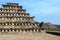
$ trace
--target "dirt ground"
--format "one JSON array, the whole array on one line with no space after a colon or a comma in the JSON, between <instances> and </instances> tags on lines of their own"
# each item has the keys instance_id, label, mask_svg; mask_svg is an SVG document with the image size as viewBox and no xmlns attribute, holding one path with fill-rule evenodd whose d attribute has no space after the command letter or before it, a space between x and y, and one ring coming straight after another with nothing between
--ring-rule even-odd
<instances>
[{"instance_id":1,"label":"dirt ground","mask_svg":"<svg viewBox=\"0 0 60 40\"><path fill-rule=\"evenodd\" d=\"M38 32L40 33L34 32L20 32L19 34L17 33L11 33L13 34L9 33L11 34L5 34L7 33L3 34L4 33L0 34L0 40L60 40L60 36L53 35L51 34L44 33Z\"/></svg>"}]
</instances>

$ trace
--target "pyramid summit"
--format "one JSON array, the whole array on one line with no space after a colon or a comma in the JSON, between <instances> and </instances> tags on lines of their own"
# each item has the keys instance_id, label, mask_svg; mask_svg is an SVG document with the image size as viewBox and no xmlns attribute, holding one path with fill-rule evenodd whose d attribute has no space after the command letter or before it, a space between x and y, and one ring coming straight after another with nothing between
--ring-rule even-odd
<instances>
[{"instance_id":1,"label":"pyramid summit","mask_svg":"<svg viewBox=\"0 0 60 40\"><path fill-rule=\"evenodd\" d=\"M28 12L27 14L26 11L26 10L21 7L23 6L19 6L18 3L6 3L8 4L3 4L1 9L0 7L0 29L1 33L2 31L6 32L7 30L7 32L15 30L13 31L17 31L18 29L18 31L22 30L26 30L24 31L28 30L28 29L33 31L34 29L37 30L41 30L37 28L39 28L39 23L34 21L34 16L31 17Z\"/></svg>"}]
</instances>

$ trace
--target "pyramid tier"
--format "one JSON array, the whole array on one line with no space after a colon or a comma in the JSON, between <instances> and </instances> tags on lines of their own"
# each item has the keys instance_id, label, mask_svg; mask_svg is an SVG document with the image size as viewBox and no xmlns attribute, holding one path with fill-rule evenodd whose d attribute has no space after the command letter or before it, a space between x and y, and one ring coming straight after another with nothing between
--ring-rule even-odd
<instances>
[{"instance_id":1,"label":"pyramid tier","mask_svg":"<svg viewBox=\"0 0 60 40\"><path fill-rule=\"evenodd\" d=\"M0 16L29 16L29 13L20 13L16 12L12 13L8 12L0 12Z\"/></svg>"},{"instance_id":2,"label":"pyramid tier","mask_svg":"<svg viewBox=\"0 0 60 40\"><path fill-rule=\"evenodd\" d=\"M10 13L14 12L25 13L26 10L24 9L15 9L17 8L14 9L10 8L12 9L7 8L9 9L0 8L0 12L12 12Z\"/></svg>"},{"instance_id":3,"label":"pyramid tier","mask_svg":"<svg viewBox=\"0 0 60 40\"><path fill-rule=\"evenodd\" d=\"M9 8L12 9L10 8L14 9L16 8L17 9L22 9L22 6L20 6L16 3L9 3L1 5L4 7L2 8Z\"/></svg>"},{"instance_id":4,"label":"pyramid tier","mask_svg":"<svg viewBox=\"0 0 60 40\"><path fill-rule=\"evenodd\" d=\"M23 22L26 21L35 22L33 18L35 17L28 17L16 16L0 16L0 22L10 22L8 21L13 22L18 21L22 22L21 21Z\"/></svg>"},{"instance_id":5,"label":"pyramid tier","mask_svg":"<svg viewBox=\"0 0 60 40\"><path fill-rule=\"evenodd\" d=\"M17 21L15 22L0 22L0 28L37 28L37 26L40 25L36 22L32 22L26 21L28 22L21 22Z\"/></svg>"}]
</instances>

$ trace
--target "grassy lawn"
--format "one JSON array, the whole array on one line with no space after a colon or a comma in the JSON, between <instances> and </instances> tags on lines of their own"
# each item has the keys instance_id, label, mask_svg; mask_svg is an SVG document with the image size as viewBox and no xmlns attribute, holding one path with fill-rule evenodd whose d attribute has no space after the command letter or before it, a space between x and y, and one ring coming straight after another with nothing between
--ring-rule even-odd
<instances>
[{"instance_id":1,"label":"grassy lawn","mask_svg":"<svg viewBox=\"0 0 60 40\"><path fill-rule=\"evenodd\" d=\"M54 30L46 30L46 32L49 32L60 33L60 31Z\"/></svg>"}]
</instances>

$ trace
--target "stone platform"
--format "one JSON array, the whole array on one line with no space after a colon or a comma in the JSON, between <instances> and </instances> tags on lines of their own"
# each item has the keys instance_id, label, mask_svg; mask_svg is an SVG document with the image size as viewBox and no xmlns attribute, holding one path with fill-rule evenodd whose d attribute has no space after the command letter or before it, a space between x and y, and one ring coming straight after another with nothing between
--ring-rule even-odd
<instances>
[{"instance_id":1,"label":"stone platform","mask_svg":"<svg viewBox=\"0 0 60 40\"><path fill-rule=\"evenodd\" d=\"M21 33L16 32L18 33L6 34L8 33L2 34L0 34L0 40L60 40L60 37L58 36L53 35L45 33L37 32L19 32Z\"/></svg>"}]
</instances>

